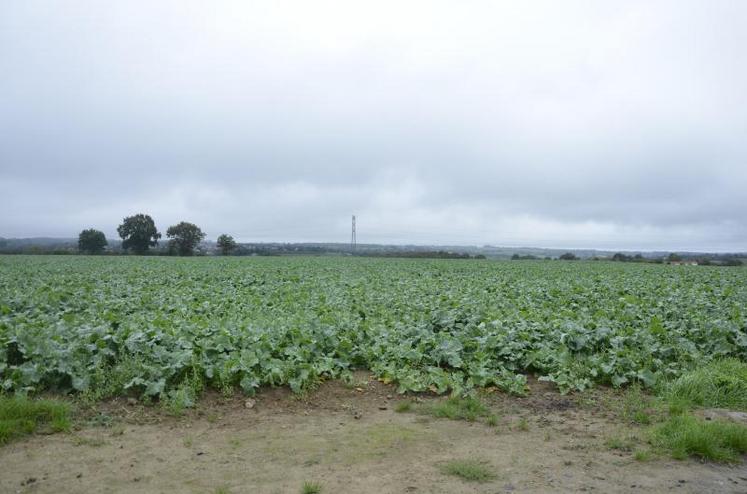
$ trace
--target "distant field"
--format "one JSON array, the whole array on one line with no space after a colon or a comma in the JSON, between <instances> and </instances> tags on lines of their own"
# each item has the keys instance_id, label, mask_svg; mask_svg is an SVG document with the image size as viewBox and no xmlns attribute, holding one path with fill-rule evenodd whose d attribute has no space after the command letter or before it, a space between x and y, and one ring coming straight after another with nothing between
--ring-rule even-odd
<instances>
[{"instance_id":1,"label":"distant field","mask_svg":"<svg viewBox=\"0 0 747 494\"><path fill-rule=\"evenodd\" d=\"M521 394L528 372L555 382L561 390L581 390L598 383L618 385L638 381L648 385L715 357L734 356L747 360L747 269L588 262L516 262L333 258L214 258L48 257L0 256L0 387L6 391L76 390L97 398L126 393L158 397L186 405L205 387L224 389L239 387L250 393L264 385L289 386L295 391L305 390L328 377L349 377L352 369L365 368L404 391L446 391L492 386Z\"/></svg>"}]
</instances>

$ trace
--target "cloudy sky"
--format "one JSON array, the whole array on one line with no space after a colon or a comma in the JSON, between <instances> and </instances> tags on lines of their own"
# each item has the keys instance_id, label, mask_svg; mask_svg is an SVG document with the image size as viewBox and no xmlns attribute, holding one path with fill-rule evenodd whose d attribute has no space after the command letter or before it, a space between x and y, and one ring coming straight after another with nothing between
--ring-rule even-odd
<instances>
[{"instance_id":1,"label":"cloudy sky","mask_svg":"<svg viewBox=\"0 0 747 494\"><path fill-rule=\"evenodd\" d=\"M245 241L350 241L350 214L358 215L358 242L478 244L636 249L747 250L747 2L741 1L402 1L102 1L1 0L0 19L0 237L75 236L83 228L96 227L113 237L123 216L139 212L151 213L161 231L181 220L196 222L211 238L225 232Z\"/></svg>"}]
</instances>

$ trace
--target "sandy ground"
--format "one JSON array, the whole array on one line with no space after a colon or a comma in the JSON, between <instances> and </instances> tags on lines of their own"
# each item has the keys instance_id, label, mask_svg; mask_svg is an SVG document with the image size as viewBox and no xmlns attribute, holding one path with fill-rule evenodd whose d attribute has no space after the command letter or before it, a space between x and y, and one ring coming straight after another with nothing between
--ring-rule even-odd
<instances>
[{"instance_id":1,"label":"sandy ground","mask_svg":"<svg viewBox=\"0 0 747 494\"><path fill-rule=\"evenodd\" d=\"M394 407L399 398L393 390L373 380L353 388L328 382L302 400L281 389L261 392L252 408L246 408L244 398L208 395L195 410L180 418L171 417L156 408L129 404L123 399L100 405L73 433L31 437L0 448L0 492L74 493L135 492L140 493L299 493L304 481L320 482L324 493L448 493L620 492L747 493L747 466L729 466L655 458L645 462L636 461L630 451L610 450L605 441L614 436L638 434L642 431L622 424L610 406L597 406L592 398L566 398L536 383L529 397L520 399L496 393L487 399L500 418L498 426L434 418L412 413L395 413ZM496 474L495 480L476 484L442 473L438 466L455 458L480 460Z\"/></svg>"}]
</instances>

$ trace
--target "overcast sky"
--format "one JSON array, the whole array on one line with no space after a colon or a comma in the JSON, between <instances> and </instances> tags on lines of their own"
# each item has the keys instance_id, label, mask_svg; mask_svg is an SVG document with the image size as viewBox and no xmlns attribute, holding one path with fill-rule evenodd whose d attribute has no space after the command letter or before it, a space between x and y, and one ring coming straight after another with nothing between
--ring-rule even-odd
<instances>
[{"instance_id":1,"label":"overcast sky","mask_svg":"<svg viewBox=\"0 0 747 494\"><path fill-rule=\"evenodd\" d=\"M224 232L244 241L350 241L350 214L358 215L358 243L442 243L679 250L747 250L747 1L730 1L392 1L105 1L1 0L0 5L0 237L76 236L81 229L94 226L113 238L124 215L150 213L161 231L182 219L196 223L212 238Z\"/></svg>"}]
</instances>

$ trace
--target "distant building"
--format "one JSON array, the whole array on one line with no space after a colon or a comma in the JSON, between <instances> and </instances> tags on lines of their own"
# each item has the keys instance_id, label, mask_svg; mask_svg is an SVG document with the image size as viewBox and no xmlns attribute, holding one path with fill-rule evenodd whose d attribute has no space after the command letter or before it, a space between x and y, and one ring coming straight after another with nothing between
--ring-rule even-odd
<instances>
[{"instance_id":1,"label":"distant building","mask_svg":"<svg viewBox=\"0 0 747 494\"><path fill-rule=\"evenodd\" d=\"M689 265L696 266L699 264L697 260L671 260L673 261L668 261L668 264L673 265Z\"/></svg>"}]
</instances>

